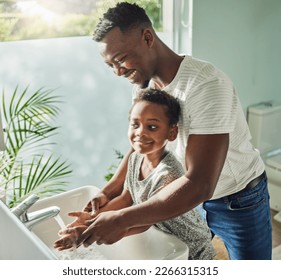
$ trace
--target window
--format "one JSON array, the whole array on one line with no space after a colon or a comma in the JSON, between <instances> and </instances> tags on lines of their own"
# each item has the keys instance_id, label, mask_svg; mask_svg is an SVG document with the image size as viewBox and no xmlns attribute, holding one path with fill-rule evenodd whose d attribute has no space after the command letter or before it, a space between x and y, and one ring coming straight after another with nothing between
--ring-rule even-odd
<instances>
[{"instance_id":1,"label":"window","mask_svg":"<svg viewBox=\"0 0 281 280\"><path fill-rule=\"evenodd\" d=\"M10 41L49 38L60 37L83 36L91 35L98 20L109 7L120 1L114 0L90 0L81 2L81 0L33 0L0 0L0 41ZM153 22L156 31L163 31L162 16L162 4L163 0L141 0L133 1L127 0L127 2L136 3L144 8Z\"/></svg>"}]
</instances>

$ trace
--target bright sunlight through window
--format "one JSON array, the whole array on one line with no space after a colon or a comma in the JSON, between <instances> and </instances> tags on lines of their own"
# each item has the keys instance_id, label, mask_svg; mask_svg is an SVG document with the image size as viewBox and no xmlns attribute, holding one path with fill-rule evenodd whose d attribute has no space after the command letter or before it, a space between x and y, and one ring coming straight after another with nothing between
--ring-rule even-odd
<instances>
[{"instance_id":1,"label":"bright sunlight through window","mask_svg":"<svg viewBox=\"0 0 281 280\"><path fill-rule=\"evenodd\" d=\"M114 6L118 2L122 2L115 0L90 0L86 1L76 0L17 0L0 0L0 41L10 41L60 37L83 36L91 35L97 22L104 12L110 7ZM126 0L127 2L136 3L145 9L147 13L152 20L156 31L162 31L162 13L163 0L140 0L134 1L130 0Z\"/></svg>"}]
</instances>

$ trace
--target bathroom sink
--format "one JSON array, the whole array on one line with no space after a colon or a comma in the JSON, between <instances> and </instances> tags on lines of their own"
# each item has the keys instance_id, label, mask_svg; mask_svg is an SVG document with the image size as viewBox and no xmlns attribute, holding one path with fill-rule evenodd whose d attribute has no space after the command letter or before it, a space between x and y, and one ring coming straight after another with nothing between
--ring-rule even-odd
<instances>
[{"instance_id":1,"label":"bathroom sink","mask_svg":"<svg viewBox=\"0 0 281 280\"><path fill-rule=\"evenodd\" d=\"M40 239L25 226L11 211L0 199L0 219L1 223L0 238L0 260L32 260L37 259L39 260L56 259L56 257L41 239Z\"/></svg>"},{"instance_id":2,"label":"bathroom sink","mask_svg":"<svg viewBox=\"0 0 281 280\"><path fill-rule=\"evenodd\" d=\"M68 250L60 252L53 248L53 242L59 238L57 233L60 229L58 219L62 219L64 224L67 224L74 220L66 214L71 211L80 211L83 207L100 189L92 186L84 186L51 197L39 200L29 211L32 211L51 206L56 206L60 207L61 211L57 219L51 219L34 226L33 232L46 246L54 258L63 259L109 259L113 260L132 259L145 259L149 260L166 259L188 259L188 247L180 240L174 236L165 233L153 227L143 233L127 237L111 245L98 245L94 244L87 248L82 246L75 250Z\"/></svg>"}]
</instances>

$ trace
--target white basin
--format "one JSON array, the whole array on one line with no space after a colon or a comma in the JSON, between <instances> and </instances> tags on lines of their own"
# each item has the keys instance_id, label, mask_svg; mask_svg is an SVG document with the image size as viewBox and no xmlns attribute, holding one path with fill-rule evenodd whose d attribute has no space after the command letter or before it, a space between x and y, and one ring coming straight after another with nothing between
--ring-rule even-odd
<instances>
[{"instance_id":1,"label":"white basin","mask_svg":"<svg viewBox=\"0 0 281 280\"><path fill-rule=\"evenodd\" d=\"M152 226L149 230L143 233L124 238L115 244L109 245L98 245L94 244L90 247L86 248L79 248L78 251L81 251L82 258L88 259L93 258L116 259L120 260L125 259L188 259L188 248L185 243L184 243L176 237L162 232L153 227ZM80 211L83 207L99 190L98 188L91 186L85 186L38 201L31 210L36 210L54 205L61 208L60 216L66 225L67 224L74 220L66 214L69 212L77 210ZM49 248L53 248L53 242L58 239L57 233L60 228L55 219L51 219L34 227L33 231ZM75 254L71 253L61 255L60 253L52 249L56 256L60 258L68 257L75 258Z\"/></svg>"},{"instance_id":2,"label":"white basin","mask_svg":"<svg viewBox=\"0 0 281 280\"><path fill-rule=\"evenodd\" d=\"M115 260L130 259L134 260L141 259L145 260L176 259L188 260L188 248L186 244L174 236L164 233L153 227L143 233L124 238L116 243L111 245L98 245L94 244L87 248L82 246L73 252L68 250L59 252L53 248L53 242L59 238L57 233L60 229L58 222L53 218L34 226L32 232L21 226L19 230L24 230L25 234L33 241L34 245L28 247L29 252L25 253L30 257L32 250L40 250L41 254L35 254L33 258L46 259L108 259ZM84 186L51 197L39 200L30 210L30 212L51 206L56 206L60 207L61 211L59 215L66 225L74 220L66 214L71 211L80 211L83 207L100 189L92 186ZM9 251L12 242L6 242ZM25 235L20 234L18 239ZM0 232L0 241L1 239L1 230ZM24 252L21 255L21 260ZM16 247L17 251L20 249Z\"/></svg>"},{"instance_id":3,"label":"white basin","mask_svg":"<svg viewBox=\"0 0 281 280\"><path fill-rule=\"evenodd\" d=\"M32 260L36 259L40 260L55 259L54 255L44 243L35 235L27 229L2 201L0 199L0 222L1 226L0 235L0 260Z\"/></svg>"}]
</instances>

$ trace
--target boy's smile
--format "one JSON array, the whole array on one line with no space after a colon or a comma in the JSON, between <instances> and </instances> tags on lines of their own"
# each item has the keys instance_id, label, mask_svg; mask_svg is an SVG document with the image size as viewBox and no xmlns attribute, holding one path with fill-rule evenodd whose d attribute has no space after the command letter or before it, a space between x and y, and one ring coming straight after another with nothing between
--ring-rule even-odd
<instances>
[{"instance_id":1,"label":"boy's smile","mask_svg":"<svg viewBox=\"0 0 281 280\"><path fill-rule=\"evenodd\" d=\"M136 103L133 107L131 111L130 118L130 123L128 132L128 136L132 146L138 153L144 154L148 156L156 155L160 154L160 158L163 152L168 141L172 141L171 135L175 128L169 124L169 119L167 115L165 106L153 103L146 101L141 101Z\"/></svg>"}]
</instances>

